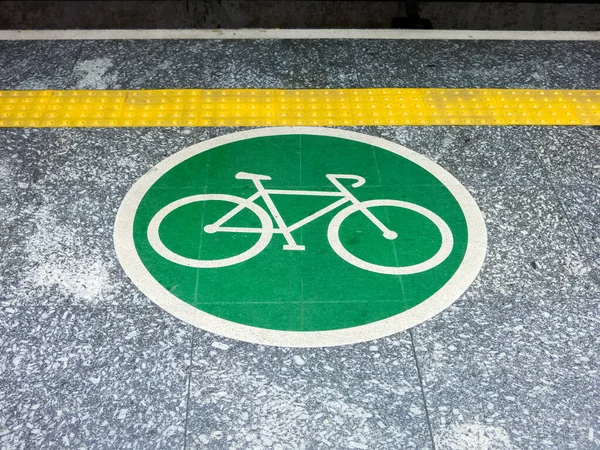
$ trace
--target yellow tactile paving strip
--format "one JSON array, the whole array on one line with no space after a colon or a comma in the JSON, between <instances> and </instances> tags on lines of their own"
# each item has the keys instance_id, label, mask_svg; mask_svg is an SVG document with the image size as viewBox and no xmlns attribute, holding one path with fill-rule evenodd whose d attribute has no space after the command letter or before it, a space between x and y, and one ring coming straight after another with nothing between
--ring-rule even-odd
<instances>
[{"instance_id":1,"label":"yellow tactile paving strip","mask_svg":"<svg viewBox=\"0 0 600 450\"><path fill-rule=\"evenodd\" d=\"M147 127L170 126L276 126L315 125L324 126L349 125L600 125L600 90L456 89L322 89L308 90L240 89L210 90L191 89L181 90L138 90L0 91L0 127Z\"/></svg>"}]
</instances>

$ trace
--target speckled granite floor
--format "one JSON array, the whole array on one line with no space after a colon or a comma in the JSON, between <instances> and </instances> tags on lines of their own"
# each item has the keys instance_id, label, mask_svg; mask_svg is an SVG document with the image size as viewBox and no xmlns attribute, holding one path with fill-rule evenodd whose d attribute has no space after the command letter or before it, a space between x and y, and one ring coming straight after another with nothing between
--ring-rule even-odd
<instances>
[{"instance_id":1,"label":"speckled granite floor","mask_svg":"<svg viewBox=\"0 0 600 450\"><path fill-rule=\"evenodd\" d=\"M600 449L600 152L600 130L596 127L357 127L349 129L395 141L431 158L455 175L472 193L486 217L489 238L487 262L475 283L451 308L412 330L370 343L326 349L282 349L233 341L198 330L176 319L147 300L124 275L113 252L112 229L116 210L132 183L163 158L201 140L235 131L231 128L97 129L0 129L0 448L199 448L540 449ZM124 41L0 42L0 89L78 89L228 87L461 87L600 88L600 46L598 42L353 41Z\"/></svg>"}]
</instances>

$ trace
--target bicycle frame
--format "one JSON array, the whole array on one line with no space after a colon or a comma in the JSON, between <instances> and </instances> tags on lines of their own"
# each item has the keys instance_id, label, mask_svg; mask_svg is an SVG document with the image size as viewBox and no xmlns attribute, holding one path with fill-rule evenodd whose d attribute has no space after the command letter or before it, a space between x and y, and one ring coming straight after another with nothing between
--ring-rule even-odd
<instances>
[{"instance_id":1,"label":"bicycle frame","mask_svg":"<svg viewBox=\"0 0 600 450\"><path fill-rule=\"evenodd\" d=\"M262 183L263 180L271 180L270 176L240 172L236 175L236 179L242 179L251 180L258 191L246 200L249 204L255 202L258 198L262 198L275 222L278 227L272 229L273 233L283 234L287 244L283 245L283 250L304 250L305 246L296 243L291 233L296 230L326 214L344 204L349 202L356 205L358 209L382 231L384 237L391 240L397 238L397 233L390 230L365 207L361 207L361 202L352 195L349 190L340 183L338 179L351 179L356 181L350 186L359 187L365 183L365 179L361 176L342 174L327 174L326 176L339 191L319 191L297 190L265 189ZM271 195L288 195L330 197L342 197L320 210L289 226L284 221L272 200ZM237 206L214 223L206 226L204 229L207 233L224 232L262 233L263 228L227 227L223 225L247 206L242 204Z\"/></svg>"}]
</instances>

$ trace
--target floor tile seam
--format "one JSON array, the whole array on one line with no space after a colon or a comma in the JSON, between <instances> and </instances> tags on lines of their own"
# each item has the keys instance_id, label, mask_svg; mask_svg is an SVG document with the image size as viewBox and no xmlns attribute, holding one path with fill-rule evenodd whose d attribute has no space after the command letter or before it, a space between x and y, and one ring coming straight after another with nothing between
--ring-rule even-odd
<instances>
[{"instance_id":1,"label":"floor tile seam","mask_svg":"<svg viewBox=\"0 0 600 450\"><path fill-rule=\"evenodd\" d=\"M0 303L0 310L15 309L33 309L37 308L46 309L51 308L62 309L83 310L87 311L94 310L104 310L117 309L121 311L148 311L154 309L158 312L166 313L155 304L148 299L148 305L100 304L93 305L75 304L60 303L36 304L14 304ZM600 294L592 294L578 295L574 296L568 295L550 295L550 299L557 302L568 301L573 299L580 300L600 300ZM354 302L306 302L296 301L294 304L325 305L330 304L346 304L372 302L368 300L359 300ZM212 305L221 305L223 304L230 305L260 304L264 302L244 302L234 301L232 302L223 302L205 303L201 306ZM510 298L514 298L514 295L499 296L496 294L481 296L477 297L484 300L488 299L495 300ZM380 303L392 303L390 304L404 303L403 299L387 301ZM266 302L265 305L274 304ZM470 300L467 297L463 300Z\"/></svg>"},{"instance_id":2,"label":"floor tile seam","mask_svg":"<svg viewBox=\"0 0 600 450\"><path fill-rule=\"evenodd\" d=\"M598 182L590 181L577 182L565 181L554 181L553 185L557 187L563 187L570 188L568 187L579 188L594 188L600 193L600 180L596 181Z\"/></svg>"},{"instance_id":3,"label":"floor tile seam","mask_svg":"<svg viewBox=\"0 0 600 450\"><path fill-rule=\"evenodd\" d=\"M540 307L539 303L534 296L526 299L534 301L533 306L526 303L521 299L510 296L502 297L494 296L464 299L460 299L460 305L456 306L456 310L443 312L448 316L452 318L464 315L471 317L478 314L483 309L495 312L506 310L509 311L539 309ZM581 295L572 296L570 295L552 295L544 296L544 307L548 310L555 310L559 311L566 310L571 311L574 302L584 306L592 305L596 304L600 307L600 293L591 296ZM506 300L507 298L515 300L510 303L501 303L502 300ZM479 301L478 304L473 304L473 301ZM440 321L446 320L442 318Z\"/></svg>"},{"instance_id":4,"label":"floor tile seam","mask_svg":"<svg viewBox=\"0 0 600 450\"><path fill-rule=\"evenodd\" d=\"M464 186L469 188L521 187L548 187L549 182L539 183L477 183L457 182L446 185L451 187L460 186ZM175 187L164 187L158 188L155 190L167 192L179 189L184 190L198 190L206 188L212 188L216 187L220 188L223 184L215 183L209 183L197 185L186 185ZM437 187L437 184L399 184L387 183L385 184L370 184L364 186L370 188L387 188L392 187L415 188L420 188ZM330 188L331 185L312 185L304 186L292 184L284 186L278 185L269 189L319 189ZM229 185L228 188L236 188L238 185ZM590 185L581 184L583 185L575 185L585 187Z\"/></svg>"},{"instance_id":5,"label":"floor tile seam","mask_svg":"<svg viewBox=\"0 0 600 450\"><path fill-rule=\"evenodd\" d=\"M114 309L127 310L133 310L146 311L154 308L158 312L164 311L148 298L146 304L133 304L125 305L121 303L99 303L95 304L69 303L59 302L20 304L13 304L0 301L0 309L23 308L23 309L46 308L52 307L59 308L90 310ZM348 304L370 302L374 300L360 299L362 300L344 301L319 301L309 302L305 301L281 302L255 302L233 301L229 302L225 301L207 302L200 303L202 306L219 305L224 305L265 304L265 305L286 303L287 304L301 304L301 303L318 305L323 304ZM572 299L583 300L600 300L600 294L568 295L556 295L552 294L547 298L557 301L567 301ZM516 297L513 295L499 295L496 293L482 296L476 293L479 299L486 299L497 300ZM392 303L390 304L405 303L404 299L400 298L396 300L389 300L379 301L376 303ZM470 299L461 297L464 302Z\"/></svg>"},{"instance_id":6,"label":"floor tile seam","mask_svg":"<svg viewBox=\"0 0 600 450\"><path fill-rule=\"evenodd\" d=\"M436 450L434 435L429 413L429 409L427 403L425 388L418 360L418 357L416 349L415 339L412 327L411 329L408 330L410 336L411 346L412 351L420 389L422 397L423 405L425 413L425 417L431 443L433 450Z\"/></svg>"},{"instance_id":7,"label":"floor tile seam","mask_svg":"<svg viewBox=\"0 0 600 450\"><path fill-rule=\"evenodd\" d=\"M189 415L191 402L191 381L193 376L194 370L194 361L193 357L194 353L196 336L196 327L193 327L191 339L190 350L190 354L188 374L188 382L186 400L186 410L184 420L184 440L183 449L186 450L188 447L189 419Z\"/></svg>"},{"instance_id":8,"label":"floor tile seam","mask_svg":"<svg viewBox=\"0 0 600 450\"><path fill-rule=\"evenodd\" d=\"M563 201L563 200L553 185L552 187L552 191L566 220L568 226L576 241L580 251L584 258L586 265L598 287L600 288L600 272L593 263L593 259L586 246L584 246L580 236L576 229L573 221L568 213Z\"/></svg>"},{"instance_id":9,"label":"floor tile seam","mask_svg":"<svg viewBox=\"0 0 600 450\"><path fill-rule=\"evenodd\" d=\"M535 297L527 295L520 295L517 293L509 293L500 295L496 292L492 292L487 295L480 295L479 293L475 292L472 297L467 297L461 296L458 300L465 301L469 301L473 299L477 299L481 301L493 300L498 301L514 300L519 302L523 300L534 300ZM574 295L569 295L565 294L557 295L553 293L544 294L544 299L550 299L558 301L568 301L572 299L585 300L600 300L600 294L596 293L589 293ZM587 267L588 262L585 254L581 253L584 258L586 266ZM573 275L569 274L566 276L575 277L579 277L579 275ZM593 270L589 267L588 267L590 274ZM542 279L544 282L548 280Z\"/></svg>"},{"instance_id":10,"label":"floor tile seam","mask_svg":"<svg viewBox=\"0 0 600 450\"><path fill-rule=\"evenodd\" d=\"M327 304L325 305L334 304L374 303L406 303L406 300L403 296L396 299L376 300L365 298L366 299L347 300L300 300L265 301L255 300L248 301L238 300L227 301L227 300L206 301L196 302L195 304L204 306L215 305L242 305L246 304L251 305L261 304L270 305L290 305L306 303L307 304Z\"/></svg>"},{"instance_id":11,"label":"floor tile seam","mask_svg":"<svg viewBox=\"0 0 600 450\"><path fill-rule=\"evenodd\" d=\"M600 301L600 293L598 294L589 294L572 296L570 295L550 295L545 297L545 299L553 304L559 305L573 300L584 301ZM491 300L498 301L510 298L515 298L514 295L499 296L494 294L476 297L481 301ZM231 302L232 305L241 305L248 304L247 302ZM461 301L471 301L471 298L461 298ZM0 308L12 308L12 306L0 306ZM303 302L298 301L293 303L299 305ZM390 303L404 303L400 299L399 301ZM345 304L345 302L338 302L334 304ZM320 304L319 302L315 302L315 304ZM460 308L464 310L464 306ZM368 303L368 300L363 301ZM29 307L28 305L23 308ZM220 304L219 302L214 304ZM269 302L264 304L270 304Z\"/></svg>"},{"instance_id":12,"label":"floor tile seam","mask_svg":"<svg viewBox=\"0 0 600 450\"><path fill-rule=\"evenodd\" d=\"M528 137L531 147L533 148L535 156L541 166L546 178L549 182L549 188L556 200L569 229L574 237L581 255L583 255L587 268L592 275L592 277L598 287L600 287L600 274L592 263L592 259L582 241L567 210L562 198L558 192L557 185L552 182L551 173L547 165L533 144L532 137Z\"/></svg>"},{"instance_id":13,"label":"floor tile seam","mask_svg":"<svg viewBox=\"0 0 600 450\"><path fill-rule=\"evenodd\" d=\"M364 78L361 74L362 72L358 70L360 64L359 55L358 57L359 52L355 51L360 47L359 45L360 41L351 41L350 47L352 54L352 59L353 64L351 65L355 68L356 80L358 86L363 86L363 78Z\"/></svg>"},{"instance_id":14,"label":"floor tile seam","mask_svg":"<svg viewBox=\"0 0 600 450\"><path fill-rule=\"evenodd\" d=\"M304 252L300 252L300 267L299 271L300 279L300 299L301 303L300 314L300 323L301 329L305 329L305 302L306 298L304 286L305 274L306 269L305 264L306 257ZM302 182L302 175L303 171L302 166L302 136L300 133L299 138L298 152L298 156L299 170L298 168L299 183L301 186ZM300 245L305 245L304 240L304 227L301 227L299 231L300 231Z\"/></svg>"},{"instance_id":15,"label":"floor tile seam","mask_svg":"<svg viewBox=\"0 0 600 450\"><path fill-rule=\"evenodd\" d=\"M71 309L75 310L79 309L88 311L91 310L98 310L117 309L123 311L135 310L144 311L152 309L156 309L157 312L161 312L167 314L155 304L149 301L149 305L134 305L112 304L100 304L90 305L66 303L31 304L23 305L25 304L12 304L0 303L0 310L13 309L37 309L35 308L44 309L52 308L59 309Z\"/></svg>"},{"instance_id":16,"label":"floor tile seam","mask_svg":"<svg viewBox=\"0 0 600 450\"><path fill-rule=\"evenodd\" d=\"M202 232L204 229L205 214L205 210L203 207L201 217L201 222L198 233L199 233L199 239L197 255L198 260L201 260L202 250L202 245L204 233ZM196 305L198 298L198 290L200 278L201 269L197 268L196 271L196 275L193 300ZM205 179L208 177L210 157L207 164L206 163ZM202 190L202 194L205 195L207 194L207 186L205 185Z\"/></svg>"},{"instance_id":17,"label":"floor tile seam","mask_svg":"<svg viewBox=\"0 0 600 450\"><path fill-rule=\"evenodd\" d=\"M54 96L54 91L61 90L69 90L69 86L71 86L76 83L74 83L75 75L75 69L81 59L82 53L83 55L84 47L88 44L82 40L78 42L79 45L78 52L68 77L63 86L63 89L57 89L53 90L52 96ZM44 118L46 113L47 109L44 113ZM51 104L48 102L48 106Z\"/></svg>"},{"instance_id":18,"label":"floor tile seam","mask_svg":"<svg viewBox=\"0 0 600 450\"><path fill-rule=\"evenodd\" d=\"M0 247L0 261L2 261L7 250L14 235L15 234L19 224L19 219L23 219L24 206L28 204L27 200L33 191L33 174L38 166L39 161L36 161L33 168L28 172L24 167L20 167L15 177L17 181L22 174L26 174L27 187L22 194L17 196L17 203L13 211L15 219L9 225L6 235L8 239L4 245Z\"/></svg>"},{"instance_id":19,"label":"floor tile seam","mask_svg":"<svg viewBox=\"0 0 600 450\"><path fill-rule=\"evenodd\" d=\"M352 69L356 83L357 86L362 86L361 79L360 81L359 75L358 64L359 62L357 52L353 51L352 52ZM351 49L354 49L355 45L354 41L350 46Z\"/></svg>"}]
</instances>

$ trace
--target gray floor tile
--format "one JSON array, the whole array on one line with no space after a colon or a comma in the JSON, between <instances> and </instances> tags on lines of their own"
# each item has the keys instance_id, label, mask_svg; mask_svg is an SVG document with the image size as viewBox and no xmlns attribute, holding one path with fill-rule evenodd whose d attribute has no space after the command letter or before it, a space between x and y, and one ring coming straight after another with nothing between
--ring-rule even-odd
<instances>
[{"instance_id":1,"label":"gray floor tile","mask_svg":"<svg viewBox=\"0 0 600 450\"><path fill-rule=\"evenodd\" d=\"M463 297L468 299L499 298L506 302L516 302L529 298L542 299L550 296L590 298L600 298L600 288L554 193L551 188L510 186L470 189L485 217L488 236L487 256L481 273Z\"/></svg>"},{"instance_id":2,"label":"gray floor tile","mask_svg":"<svg viewBox=\"0 0 600 450\"><path fill-rule=\"evenodd\" d=\"M23 134L22 130L14 130L6 129L0 131L0 256L9 241L9 233L17 220L20 212L19 208L30 182L31 172L31 168L26 166L26 157L20 149L20 145L23 141Z\"/></svg>"},{"instance_id":3,"label":"gray floor tile","mask_svg":"<svg viewBox=\"0 0 600 450\"><path fill-rule=\"evenodd\" d=\"M366 87L421 87L444 88L537 88L560 89L596 89L600 83L600 45L596 42L544 42L522 41L444 41L362 40L354 42L354 50L360 85Z\"/></svg>"},{"instance_id":4,"label":"gray floor tile","mask_svg":"<svg viewBox=\"0 0 600 450\"><path fill-rule=\"evenodd\" d=\"M547 185L547 177L544 169L530 143L530 129L525 127L361 127L351 127L347 129L377 136L404 146L425 156L436 162L453 175L462 183L471 186L543 185Z\"/></svg>"},{"instance_id":5,"label":"gray floor tile","mask_svg":"<svg viewBox=\"0 0 600 450\"><path fill-rule=\"evenodd\" d=\"M9 305L73 304L125 304L150 305L143 295L125 277L115 255L112 238L114 217L123 197L137 179L165 157L191 144L206 139L206 130L187 131L178 129L162 130L101 130L36 130L30 134L30 139L21 141L21 146L29 149L26 157L33 168L32 182L27 197L23 200L19 215L3 257L0 261L0 304Z\"/></svg>"},{"instance_id":6,"label":"gray floor tile","mask_svg":"<svg viewBox=\"0 0 600 450\"><path fill-rule=\"evenodd\" d=\"M0 305L44 305L75 304L90 305L113 304L127 304L150 305L124 275L115 257L112 241L112 223L116 210L106 213L105 204L109 200L105 195L87 192L76 193L65 199L57 199L36 189L28 198L21 210L18 225L14 227L0 264Z\"/></svg>"},{"instance_id":7,"label":"gray floor tile","mask_svg":"<svg viewBox=\"0 0 600 450\"><path fill-rule=\"evenodd\" d=\"M32 307L34 308L0 308L0 448L183 448L192 329L157 309Z\"/></svg>"},{"instance_id":8,"label":"gray floor tile","mask_svg":"<svg viewBox=\"0 0 600 450\"><path fill-rule=\"evenodd\" d=\"M531 296L509 305L493 299L482 300L475 298L452 308L414 329L417 352L437 450L472 449L591 449L600 447L599 426L600 394L598 388L599 361L596 356L600 341L600 323L597 318L600 312L600 297L592 300L575 298L538 298Z\"/></svg>"},{"instance_id":9,"label":"gray floor tile","mask_svg":"<svg viewBox=\"0 0 600 450\"><path fill-rule=\"evenodd\" d=\"M350 43L342 41L316 41L264 40L250 41L234 40L173 41L97 41L84 43L82 54L76 65L70 87L79 89L194 88L276 88L351 87L357 83Z\"/></svg>"},{"instance_id":10,"label":"gray floor tile","mask_svg":"<svg viewBox=\"0 0 600 450\"><path fill-rule=\"evenodd\" d=\"M600 146L600 127L538 127L532 129L532 145L547 169L549 176L553 183L566 184L585 184L600 185L600 154L598 150Z\"/></svg>"},{"instance_id":11,"label":"gray floor tile","mask_svg":"<svg viewBox=\"0 0 600 450\"><path fill-rule=\"evenodd\" d=\"M431 448L422 398L408 332L370 343L329 349L288 349L258 346L231 341L206 333L196 333L193 376L191 386L187 443L189 448L272 448L276 449L321 448L369 448L386 449L409 448Z\"/></svg>"},{"instance_id":12,"label":"gray floor tile","mask_svg":"<svg viewBox=\"0 0 600 450\"><path fill-rule=\"evenodd\" d=\"M559 196L579 240L588 256L588 259L595 270L597 277L600 277L600 185L576 186L567 186L563 185L556 188Z\"/></svg>"},{"instance_id":13,"label":"gray floor tile","mask_svg":"<svg viewBox=\"0 0 600 450\"><path fill-rule=\"evenodd\" d=\"M137 179L160 161L190 145L203 141L214 136L218 130L203 128L132 128L110 129L100 128L72 129L45 129L35 130L40 137L34 146L29 143L29 154L37 168L34 185L42 190L46 188L63 190L60 194L72 194L81 189L87 189L93 192L107 192L111 196L123 196ZM120 204L121 198L116 198L106 206L111 208ZM37 142L42 142L44 146L37 147Z\"/></svg>"},{"instance_id":14,"label":"gray floor tile","mask_svg":"<svg viewBox=\"0 0 600 450\"><path fill-rule=\"evenodd\" d=\"M81 42L73 41L0 41L0 89L4 90L19 89L31 90L46 89L64 89L70 77L81 48Z\"/></svg>"}]
</instances>

